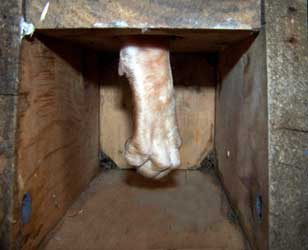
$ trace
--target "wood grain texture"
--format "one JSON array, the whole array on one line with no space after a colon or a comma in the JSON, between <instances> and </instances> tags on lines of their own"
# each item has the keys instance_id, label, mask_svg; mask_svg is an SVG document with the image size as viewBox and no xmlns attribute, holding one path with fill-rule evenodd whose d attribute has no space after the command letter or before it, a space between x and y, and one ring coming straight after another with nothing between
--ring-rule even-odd
<instances>
[{"instance_id":1,"label":"wood grain texture","mask_svg":"<svg viewBox=\"0 0 308 250\"><path fill-rule=\"evenodd\" d=\"M0 249L6 250L10 248L15 240L12 236L12 227L14 222L13 213L14 200L15 180L15 143L15 123L16 105L17 97L15 96L5 95L7 96L0 95L0 227Z\"/></svg>"},{"instance_id":2,"label":"wood grain texture","mask_svg":"<svg viewBox=\"0 0 308 250\"><path fill-rule=\"evenodd\" d=\"M265 38L264 33L260 33L255 41L249 40L223 51L220 56L219 69L221 80L217 90L215 144L217 152L218 164L218 169L223 183L231 201L237 212L243 227L251 243L253 249L268 250L268 174L267 147L268 143L267 136L267 88L266 69L265 46ZM260 219L258 210L256 210L256 201L260 195L262 204L260 208L262 215Z\"/></svg>"},{"instance_id":3,"label":"wood grain texture","mask_svg":"<svg viewBox=\"0 0 308 250\"><path fill-rule=\"evenodd\" d=\"M19 56L20 52L19 35L19 24L22 13L21 5L21 1L17 0L12 0L10 1L2 1L0 7L0 32L1 36L0 43L0 94L7 95L13 95L17 93L18 84Z\"/></svg>"},{"instance_id":4,"label":"wood grain texture","mask_svg":"<svg viewBox=\"0 0 308 250\"><path fill-rule=\"evenodd\" d=\"M98 140L99 136L98 123L99 104L96 56L77 47L54 40L40 40L34 37L33 41L23 41L21 62L22 66L18 111L17 152L18 194L17 201L19 208L15 213L17 237L22 239L21 249L36 249L43 237L48 233L64 214L66 210L87 185L92 178L98 171ZM32 214L29 224L22 225L20 219L20 208L22 199L25 192L29 192L32 198Z\"/></svg>"},{"instance_id":5,"label":"wood grain texture","mask_svg":"<svg viewBox=\"0 0 308 250\"><path fill-rule=\"evenodd\" d=\"M213 138L215 103L215 69L207 63L207 54L175 54L171 56L171 60L176 96L176 108L178 124L183 143L180 151L182 164L180 168L192 168L199 167L202 160L213 147ZM118 55L108 55L104 54L100 65L102 81L100 93L101 97L100 121L100 135L101 149L110 157L115 161L120 168L130 168L124 159L123 152L125 141L132 135L133 108L132 103L132 95L127 81L125 77L120 78L117 73L118 61Z\"/></svg>"},{"instance_id":6,"label":"wood grain texture","mask_svg":"<svg viewBox=\"0 0 308 250\"><path fill-rule=\"evenodd\" d=\"M279 1L265 1L266 42L268 82L269 144L269 200L270 204L269 219L269 249L274 250L287 249L306 250L308 245L308 187L307 183L308 171L308 64L307 0L281 0Z\"/></svg>"},{"instance_id":7,"label":"wood grain texture","mask_svg":"<svg viewBox=\"0 0 308 250\"><path fill-rule=\"evenodd\" d=\"M105 171L94 180L91 185L72 206L54 232L50 234L50 241L43 244L41 250L65 250L69 249L78 250L168 250L246 250L246 242L236 221L230 220L231 211L227 200L215 176L209 171L176 171L163 181L155 181L147 179L139 175L134 171L123 171L115 170Z\"/></svg>"},{"instance_id":8,"label":"wood grain texture","mask_svg":"<svg viewBox=\"0 0 308 250\"><path fill-rule=\"evenodd\" d=\"M19 81L19 58L20 54L19 33L19 23L22 10L21 9L21 1L17 0L13 0L9 1L1 1L0 6L0 93L0 250L10 250L15 241L12 236L12 228L14 221L13 216L15 181L15 137L16 115L16 105L17 99L16 94Z\"/></svg>"},{"instance_id":9,"label":"wood grain texture","mask_svg":"<svg viewBox=\"0 0 308 250\"><path fill-rule=\"evenodd\" d=\"M46 4L46 0L29 1L27 8L27 15L37 28L91 28L95 27L104 28L124 28L128 27L137 28L142 28L146 27L155 28L178 28L213 29L256 29L260 28L260 0L196 0L192 1L182 0L157 0L153 1L127 0L117 0L113 1L105 0L92 1L84 0L80 0L72 2L67 0L60 1L50 0L47 14L44 20L40 22L41 14Z\"/></svg>"},{"instance_id":10,"label":"wood grain texture","mask_svg":"<svg viewBox=\"0 0 308 250\"><path fill-rule=\"evenodd\" d=\"M139 29L128 28L122 29L118 29L114 28L106 29L90 28L92 29L47 29L37 30L37 33L52 37L59 38L72 42L100 51L109 51L118 52L123 44L121 38L124 36L136 36L141 35L145 36L165 38L169 39L169 47L171 52L212 52L219 51L229 46L237 43L251 36L256 31L246 30L222 30L218 29L214 30L209 30L181 28L169 29L171 28L159 29L160 28L147 29L143 32Z\"/></svg>"}]
</instances>

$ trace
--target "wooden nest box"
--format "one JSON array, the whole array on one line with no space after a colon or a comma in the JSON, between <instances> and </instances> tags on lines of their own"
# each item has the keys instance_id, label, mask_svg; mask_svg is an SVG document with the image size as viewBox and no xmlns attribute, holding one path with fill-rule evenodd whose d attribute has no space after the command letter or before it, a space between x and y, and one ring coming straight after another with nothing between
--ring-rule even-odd
<instances>
[{"instance_id":1,"label":"wooden nest box","mask_svg":"<svg viewBox=\"0 0 308 250\"><path fill-rule=\"evenodd\" d=\"M165 1L116 0L76 1L10 0L0 5L0 84L0 249L45 249L53 249L46 242L55 226L63 219L59 230L65 234L66 227L80 223L96 212L102 232L108 232L108 237L103 244L88 240L89 247L79 249L109 249L126 243L128 249L137 249L137 243L146 244L147 249L244 249L244 245L257 250L306 250L308 245L307 230L308 212L307 157L307 55L307 7L304 1L223 0ZM118 56L121 37L137 35L167 38L170 43L172 71L175 85L177 116L183 143L181 150L182 166L178 176L170 184L142 180L130 171L123 157L123 145L131 133L131 94L126 80L117 76ZM68 210L96 175L100 179L93 182L102 187L92 189L102 198L95 198L99 209L84 204L73 217ZM100 164L102 160L124 170L102 170ZM91 224L83 224L81 236L97 226L93 218ZM138 230L145 235L133 241L125 240L124 227L131 240ZM160 231L165 233L153 240L147 233ZM228 204L229 213L218 209L222 203ZM76 224L68 223L70 217L81 218ZM230 213L236 224L230 227ZM56 249L76 249L62 245ZM246 242L236 245L239 238ZM116 220L125 213L121 222ZM98 229L97 240L102 237Z\"/></svg>"}]
</instances>

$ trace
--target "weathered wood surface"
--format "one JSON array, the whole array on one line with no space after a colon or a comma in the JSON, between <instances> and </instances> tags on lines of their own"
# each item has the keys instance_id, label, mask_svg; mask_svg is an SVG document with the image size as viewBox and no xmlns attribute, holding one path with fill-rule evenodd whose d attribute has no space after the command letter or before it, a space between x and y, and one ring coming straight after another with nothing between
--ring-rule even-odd
<instances>
[{"instance_id":1,"label":"weathered wood surface","mask_svg":"<svg viewBox=\"0 0 308 250\"><path fill-rule=\"evenodd\" d=\"M53 0L48 1L42 0L34 0L28 2L27 9L27 15L37 28L91 28L95 27L102 28L125 28L129 27L134 28L183 28L206 29L260 29L260 0L196 0L192 1L182 0L148 0L144 1L136 0L118 0L114 1L106 0L91 1L85 0L72 1L66 0L59 1ZM49 7L44 19L40 22L42 13L47 3L49 3Z\"/></svg>"},{"instance_id":2,"label":"weathered wood surface","mask_svg":"<svg viewBox=\"0 0 308 250\"><path fill-rule=\"evenodd\" d=\"M6 250L10 248L12 241L12 226L14 222L13 214L13 210L14 202L13 204L15 185L15 170L14 166L15 158L15 143L14 145L15 137L15 117L17 96L6 96L0 95L0 223L1 227L0 244L0 249Z\"/></svg>"},{"instance_id":3,"label":"weathered wood surface","mask_svg":"<svg viewBox=\"0 0 308 250\"><path fill-rule=\"evenodd\" d=\"M308 64L307 1L301 0L287 0L285 1L265 1L266 29L266 42L268 82L269 142L269 200L270 204L269 217L269 249L274 250L288 249L297 250L306 250L308 246L308 134Z\"/></svg>"},{"instance_id":4,"label":"weathered wood surface","mask_svg":"<svg viewBox=\"0 0 308 250\"><path fill-rule=\"evenodd\" d=\"M17 207L15 217L16 222L15 226L16 238L21 239L20 245L22 249L36 249L42 239L55 225L64 214L66 210L84 189L92 178L98 171L99 135L98 123L99 105L99 98L97 68L97 59L96 55L61 41L52 40L42 41L34 37L33 41L24 41L22 46L21 67L21 80L19 92L18 113L18 126L16 143L17 153L17 175L18 191L16 199ZM22 225L20 218L21 201L25 192L29 192L32 198L32 215L28 224Z\"/></svg>"},{"instance_id":5,"label":"weathered wood surface","mask_svg":"<svg viewBox=\"0 0 308 250\"><path fill-rule=\"evenodd\" d=\"M216 75L214 66L209 65L206 54L171 54L171 60L176 96L176 105L177 119L181 137L183 142L180 152L182 165L181 168L198 168L202 160L209 152L213 147L214 138L215 94ZM117 73L118 63L118 55L103 55L100 67L102 80L100 93L101 97L100 120L100 137L101 147L104 152L115 161L120 168L126 168L130 167L126 162L123 155L125 141L132 135L132 124L133 116L132 95L126 78L120 78Z\"/></svg>"},{"instance_id":6,"label":"weathered wood surface","mask_svg":"<svg viewBox=\"0 0 308 250\"><path fill-rule=\"evenodd\" d=\"M19 24L21 13L21 1L14 0L10 1L1 1L0 6L0 250L8 250L12 245L12 226L14 222L12 213L13 211L13 200L15 185L15 128L16 106L17 97L15 96L18 85L19 75L19 67L18 63L19 59Z\"/></svg>"},{"instance_id":7,"label":"weathered wood surface","mask_svg":"<svg viewBox=\"0 0 308 250\"><path fill-rule=\"evenodd\" d=\"M0 8L0 32L1 36L0 41L0 95L11 95L15 94L18 86L18 69L20 45L19 42L19 25L21 14L21 7L19 1L13 0L11 1L1 1Z\"/></svg>"},{"instance_id":8,"label":"weathered wood surface","mask_svg":"<svg viewBox=\"0 0 308 250\"><path fill-rule=\"evenodd\" d=\"M205 30L183 29L178 28L174 29L149 29L143 32L138 29L126 28L128 29L100 29L94 28L90 29L50 29L38 30L37 32L44 35L59 38L76 43L77 43L89 48L101 51L109 51L118 52L122 45L121 36L144 35L148 35L148 36L165 38L169 39L169 47L172 52L212 52L221 50L229 46L237 43L253 35L256 31L246 30Z\"/></svg>"},{"instance_id":9,"label":"weathered wood surface","mask_svg":"<svg viewBox=\"0 0 308 250\"><path fill-rule=\"evenodd\" d=\"M92 182L90 187L82 195L70 209L54 232L50 234L51 240L40 250L103 250L168 250L246 250L246 242L236 220L232 220L230 208L227 200L216 177L205 171L177 171L162 182L153 181L142 177L134 171L126 171L110 170L103 173Z\"/></svg>"},{"instance_id":10,"label":"weathered wood surface","mask_svg":"<svg viewBox=\"0 0 308 250\"><path fill-rule=\"evenodd\" d=\"M267 98L265 40L263 31L250 46L252 38L240 44L229 48L221 53L219 65L219 72L221 79L217 92L216 125L215 142L218 159L218 169L223 183L231 201L237 212L242 225L254 249L267 250L268 234L267 236L268 224L268 200L267 137ZM262 217L261 219L256 208L256 201L259 194L262 200Z\"/></svg>"}]
</instances>

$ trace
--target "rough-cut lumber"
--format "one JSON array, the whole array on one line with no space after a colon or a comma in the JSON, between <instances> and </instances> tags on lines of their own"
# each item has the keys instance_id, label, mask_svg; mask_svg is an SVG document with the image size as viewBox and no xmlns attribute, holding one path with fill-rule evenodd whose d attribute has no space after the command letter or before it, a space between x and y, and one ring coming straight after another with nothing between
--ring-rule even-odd
<instances>
[{"instance_id":1,"label":"rough-cut lumber","mask_svg":"<svg viewBox=\"0 0 308 250\"><path fill-rule=\"evenodd\" d=\"M306 250L308 245L308 187L307 183L308 177L308 62L307 1L301 0L265 1L266 39L268 86L268 104L269 166L268 170L269 174L269 249L274 250L288 249L297 250Z\"/></svg>"},{"instance_id":2,"label":"rough-cut lumber","mask_svg":"<svg viewBox=\"0 0 308 250\"><path fill-rule=\"evenodd\" d=\"M15 225L16 239L20 239L21 249L36 249L42 239L61 218L67 209L83 190L98 170L99 136L98 124L99 104L97 68L97 59L96 55L80 48L54 40L40 40L35 38L31 41L24 41L21 53L21 79L19 91L18 114L18 126L16 142L17 163L16 161L18 193L15 200L17 209L14 217L16 221ZM28 224L22 225L20 220L21 202L26 191L30 194L32 199L32 213Z\"/></svg>"},{"instance_id":3,"label":"rough-cut lumber","mask_svg":"<svg viewBox=\"0 0 308 250\"><path fill-rule=\"evenodd\" d=\"M246 241L235 219L230 216L232 213L227 200L216 177L211 174L212 171L175 171L163 181L159 182L146 179L132 171L111 170L102 173L92 182L90 186L75 203L70 209L54 232L50 234L50 241L42 245L42 250L64 250L68 249L77 250L99 250L104 249L113 250L117 249L126 250L171 250L246 250Z\"/></svg>"},{"instance_id":4,"label":"rough-cut lumber","mask_svg":"<svg viewBox=\"0 0 308 250\"><path fill-rule=\"evenodd\" d=\"M308 236L307 231L308 219L307 215L308 191L307 185L308 111L307 104L308 88L307 73L308 63L307 52L308 48L307 29L307 6L305 1L298 0L294 1L265 1L265 28L254 43L258 42L264 49L260 49L250 64L267 66L261 71L266 73L266 78L257 82L253 85L245 84L251 82L248 77L243 87L252 87L258 85L261 92L256 92L251 96L259 99L247 99L243 104L252 108L251 113L255 122L250 125L250 119L245 118L245 112L239 112L246 107L233 111L234 116L225 111L225 116L221 112L219 106L227 101L222 97L218 99L217 110L217 133L216 142L218 154L219 166L223 181L228 191L234 206L239 209L239 215L246 232L254 248L276 250L286 249L299 250L306 250L308 243ZM253 216L256 210L256 198L257 194L262 196L263 210L263 220L258 224ZM244 56L230 72L226 79L238 79L236 84L242 83L238 78L239 74L235 75L231 73L238 69L241 62L247 60ZM239 124L248 128L249 133L231 133L230 130L234 130ZM222 137L218 134L231 136L232 140L220 146ZM231 93L227 96L232 103L236 102L230 95L238 95L238 92ZM231 82L230 86L224 84L226 89L236 86ZM244 92L238 99L245 100L246 95ZM224 87L217 92L222 94ZM264 77L263 73L257 77ZM256 131L258 136L253 136ZM229 131L224 134L223 130ZM265 139L265 143L260 140ZM233 178L237 176L242 178Z\"/></svg>"},{"instance_id":5,"label":"rough-cut lumber","mask_svg":"<svg viewBox=\"0 0 308 250\"><path fill-rule=\"evenodd\" d=\"M62 39L76 43L81 44L86 47L101 51L111 51L115 52L119 51L122 45L121 36L143 35L147 35L152 37L169 38L170 48L170 52L216 52L250 37L255 33L255 31L247 30L222 30L218 29L214 30L199 30L178 28L176 29L161 29L157 28L148 30L142 33L140 29L134 29L130 28L124 29L115 29L117 28L103 29L94 28L90 29L44 29L36 31L44 35Z\"/></svg>"},{"instance_id":6,"label":"rough-cut lumber","mask_svg":"<svg viewBox=\"0 0 308 250\"><path fill-rule=\"evenodd\" d=\"M14 166L15 158L14 150L15 146L14 142L15 140L15 119L16 105L17 97L8 95L0 95L0 223L1 227L0 244L0 249L7 250L11 246L12 240L12 226L14 222L13 214L13 204L14 194L15 184L14 186L15 178L15 164Z\"/></svg>"},{"instance_id":7,"label":"rough-cut lumber","mask_svg":"<svg viewBox=\"0 0 308 250\"><path fill-rule=\"evenodd\" d=\"M160 28L183 28L206 29L256 29L260 28L260 0L195 0L191 1L183 0L158 0L154 1L126 0L114 0L116 1L104 0L91 1L85 0L80 0L72 2L67 0L58 1L54 0L47 1L43 0L28 1L26 8L29 20L34 23L36 27L40 29L63 28L92 28L96 27L103 28ZM49 2L48 11L46 7Z\"/></svg>"},{"instance_id":8,"label":"rough-cut lumber","mask_svg":"<svg viewBox=\"0 0 308 250\"><path fill-rule=\"evenodd\" d=\"M171 60L176 96L176 108L178 124L183 143L180 149L181 161L182 163L181 168L191 168L198 167L202 160L213 147L213 137L215 105L215 87L216 77L214 67L208 64L206 54L171 54ZM117 73L118 59L117 55L108 55L103 54L100 67L101 71L101 88L100 93L101 97L100 120L100 135L101 149L110 157L115 161L120 168L127 168L129 167L124 158L123 153L124 145L126 141L132 134L132 98L128 83L125 78L120 78Z\"/></svg>"},{"instance_id":9,"label":"rough-cut lumber","mask_svg":"<svg viewBox=\"0 0 308 250\"><path fill-rule=\"evenodd\" d=\"M219 64L219 73L221 81L217 89L216 125L215 142L218 159L218 168L222 181L232 203L238 213L242 225L254 249L267 250L268 208L268 193L267 150L267 100L265 41L264 32L257 37L255 41L248 40L238 45L229 48L221 53ZM255 207L259 206L260 211Z\"/></svg>"},{"instance_id":10,"label":"rough-cut lumber","mask_svg":"<svg viewBox=\"0 0 308 250\"><path fill-rule=\"evenodd\" d=\"M43 8L47 1L43 0L25 1L1 1L0 8L0 73L0 202L0 215L1 223L0 248L4 250L12 248L19 249L23 240L34 242L30 235L28 239L11 237L25 228L19 229L20 203L20 195L16 187L17 180L16 175L16 148L15 144L16 132L16 107L28 106L23 95L17 96L19 81L20 52L19 22L23 14L37 26L37 32L75 42L101 50L118 50L117 36L125 34L149 34L178 36L171 42L172 51L215 51L228 48L246 38L252 30L259 30L261 25L260 1L246 0L170 1L141 1L133 0L109 1L105 0L93 1L63 1L49 0L50 5L45 18L42 22L39 21ZM307 215L308 192L307 187L307 150L308 146L307 129L307 43L307 8L305 0L265 1L264 24L266 35L266 43L264 47L266 58L267 90L267 112L266 122L269 126L265 136L268 134L268 160L264 168L269 174L269 217L268 233L270 250L290 249L295 250L304 250L308 244L307 227L308 222ZM235 184L241 193L246 185L251 192L257 190L257 179L254 171L242 175L253 177ZM237 205L243 207L242 223L247 226L244 218L253 214L245 209L251 197L251 210L255 197L247 195L245 202ZM263 234L264 225L261 223L251 237L253 231L245 230L253 241ZM227 149L221 149L221 157L235 157L231 147L229 154ZM262 157L255 161L249 162L244 170L251 171L250 165L258 164ZM249 152L248 144L242 144L239 152ZM263 208L266 216L266 200L263 199ZM49 175L43 180L47 183L53 176ZM244 156L245 162L252 155L248 153ZM259 61L251 60L252 64L259 65ZM95 25L97 29L73 29L76 28L93 28ZM36 221L44 225L45 219ZM130 27L125 28L125 20ZM63 134L70 133L68 128ZM17 208L13 216L13 207ZM104 3L106 8L99 8ZM267 244L266 240L258 243ZM21 10L24 3L24 14ZM104 36L104 44L100 45ZM263 183L263 191L267 184ZM258 149L255 154L261 154ZM41 237L40 231L36 236ZM258 123L251 125L258 127ZM243 62L248 58L239 60ZM15 194L19 196L13 199ZM234 198L234 204L238 201Z\"/></svg>"},{"instance_id":11,"label":"rough-cut lumber","mask_svg":"<svg viewBox=\"0 0 308 250\"><path fill-rule=\"evenodd\" d=\"M18 86L18 78L20 43L19 38L19 24L21 16L21 7L19 1L13 1L2 1L0 7L0 32L1 36L0 43L0 95L12 95L16 93Z\"/></svg>"},{"instance_id":12,"label":"rough-cut lumber","mask_svg":"<svg viewBox=\"0 0 308 250\"><path fill-rule=\"evenodd\" d=\"M19 36L19 23L21 15L21 5L20 1L11 0L13 1L1 1L0 8L0 80L0 250L9 250L15 241L12 238L12 226L14 222L12 213L14 204L13 201L15 185L15 148L16 104L17 100L16 93L18 87L19 75L19 55L20 51Z\"/></svg>"}]
</instances>

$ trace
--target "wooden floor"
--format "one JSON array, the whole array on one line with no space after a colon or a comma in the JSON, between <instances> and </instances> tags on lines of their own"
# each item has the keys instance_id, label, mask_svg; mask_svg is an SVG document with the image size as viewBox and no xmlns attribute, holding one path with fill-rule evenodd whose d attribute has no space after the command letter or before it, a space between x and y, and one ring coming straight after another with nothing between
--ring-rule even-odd
<instances>
[{"instance_id":1,"label":"wooden floor","mask_svg":"<svg viewBox=\"0 0 308 250\"><path fill-rule=\"evenodd\" d=\"M244 250L248 249L239 227L235 221L226 199L217 180L210 171L202 170L188 171L182 170L175 173L169 178L159 182L146 179L138 175L132 170L105 170L97 177L69 210L62 221L43 244L41 249L48 250L115 250L120 249L135 250L140 249L171 250Z\"/></svg>"}]
</instances>

